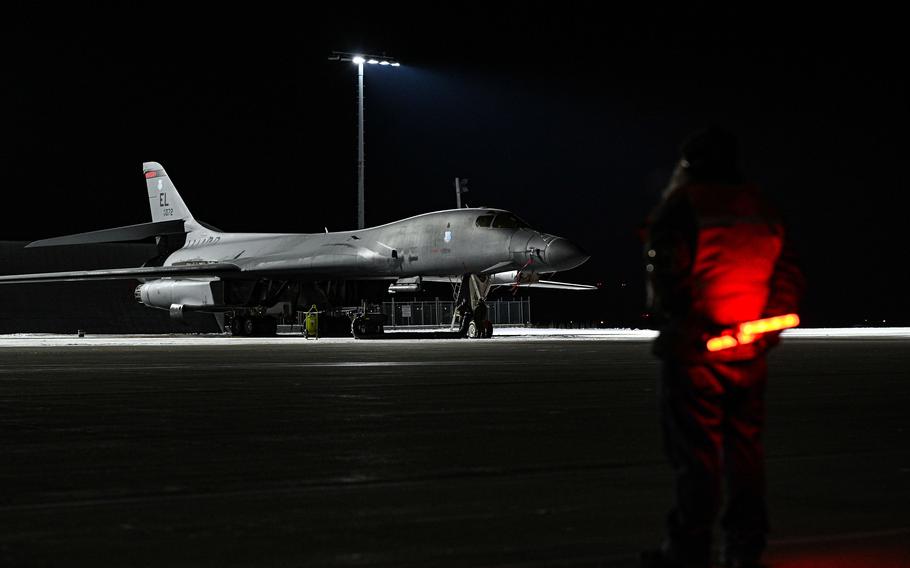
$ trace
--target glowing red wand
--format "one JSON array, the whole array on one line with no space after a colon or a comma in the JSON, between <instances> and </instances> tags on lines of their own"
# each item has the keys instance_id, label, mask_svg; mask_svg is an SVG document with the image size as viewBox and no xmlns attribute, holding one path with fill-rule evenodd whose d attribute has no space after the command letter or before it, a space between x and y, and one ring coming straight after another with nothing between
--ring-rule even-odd
<instances>
[{"instance_id":1,"label":"glowing red wand","mask_svg":"<svg viewBox=\"0 0 910 568\"><path fill-rule=\"evenodd\" d=\"M800 321L798 314L789 314L745 322L732 329L726 331L721 335L707 340L707 350L713 352L753 342L761 334L795 327L799 325Z\"/></svg>"}]
</instances>

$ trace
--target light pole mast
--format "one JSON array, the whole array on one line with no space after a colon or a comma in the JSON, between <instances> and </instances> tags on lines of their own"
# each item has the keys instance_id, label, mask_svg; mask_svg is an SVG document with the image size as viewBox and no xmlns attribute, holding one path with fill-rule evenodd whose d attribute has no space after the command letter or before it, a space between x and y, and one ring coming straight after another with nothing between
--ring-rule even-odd
<instances>
[{"instance_id":1,"label":"light pole mast","mask_svg":"<svg viewBox=\"0 0 910 568\"><path fill-rule=\"evenodd\" d=\"M383 56L362 55L340 52L332 52L328 59L334 61L349 61L357 65L358 71L357 103L358 113L358 120L357 187L357 228L362 230L365 226L365 185L364 181L365 173L364 128L364 64L399 67L400 63L393 59Z\"/></svg>"},{"instance_id":2,"label":"light pole mast","mask_svg":"<svg viewBox=\"0 0 910 568\"><path fill-rule=\"evenodd\" d=\"M468 188L467 186L468 182L468 178L456 178L455 181L456 198L457 206L460 209L462 206L462 202L461 198L463 194L468 192Z\"/></svg>"},{"instance_id":3,"label":"light pole mast","mask_svg":"<svg viewBox=\"0 0 910 568\"><path fill-rule=\"evenodd\" d=\"M358 161L357 170L358 174L357 205L357 228L362 230L365 226L365 210L364 187L365 162L364 149L364 58L355 56L354 61L358 66Z\"/></svg>"}]
</instances>

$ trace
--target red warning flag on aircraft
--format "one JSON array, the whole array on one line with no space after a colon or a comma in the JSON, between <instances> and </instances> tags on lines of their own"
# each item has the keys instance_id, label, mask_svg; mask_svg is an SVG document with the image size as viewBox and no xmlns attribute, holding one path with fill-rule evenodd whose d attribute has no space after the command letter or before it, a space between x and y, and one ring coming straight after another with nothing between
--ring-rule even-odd
<instances>
[{"instance_id":1,"label":"red warning flag on aircraft","mask_svg":"<svg viewBox=\"0 0 910 568\"><path fill-rule=\"evenodd\" d=\"M797 327L801 321L796 313L778 316L745 322L719 336L709 339L706 344L708 351L713 352L734 347L738 345L751 343L764 333Z\"/></svg>"}]
</instances>

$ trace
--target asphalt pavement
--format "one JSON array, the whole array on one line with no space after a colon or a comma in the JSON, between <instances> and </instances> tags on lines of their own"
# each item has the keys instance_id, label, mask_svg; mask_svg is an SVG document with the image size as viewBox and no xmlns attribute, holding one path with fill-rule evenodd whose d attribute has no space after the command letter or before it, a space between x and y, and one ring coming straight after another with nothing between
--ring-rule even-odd
<instances>
[{"instance_id":1,"label":"asphalt pavement","mask_svg":"<svg viewBox=\"0 0 910 568\"><path fill-rule=\"evenodd\" d=\"M0 346L0 566L634 566L638 550L657 544L671 496L671 477L661 451L655 400L656 363L645 340L563 340L499 337L491 340L323 341L254 344L154 345L138 338L132 346ZM910 339L788 338L771 357L767 442L772 533L768 559L774 567L910 566Z\"/></svg>"}]
</instances>

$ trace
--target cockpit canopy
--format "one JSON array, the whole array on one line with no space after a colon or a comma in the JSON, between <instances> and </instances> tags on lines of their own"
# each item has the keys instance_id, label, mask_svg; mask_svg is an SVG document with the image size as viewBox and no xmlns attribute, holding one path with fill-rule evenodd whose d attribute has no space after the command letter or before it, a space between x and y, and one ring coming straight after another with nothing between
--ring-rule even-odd
<instances>
[{"instance_id":1,"label":"cockpit canopy","mask_svg":"<svg viewBox=\"0 0 910 568\"><path fill-rule=\"evenodd\" d=\"M518 217L511 213L507 212L501 212L494 214L492 213L479 216L476 220L475 224L477 227L488 228L515 229L529 227L529 225Z\"/></svg>"}]
</instances>

